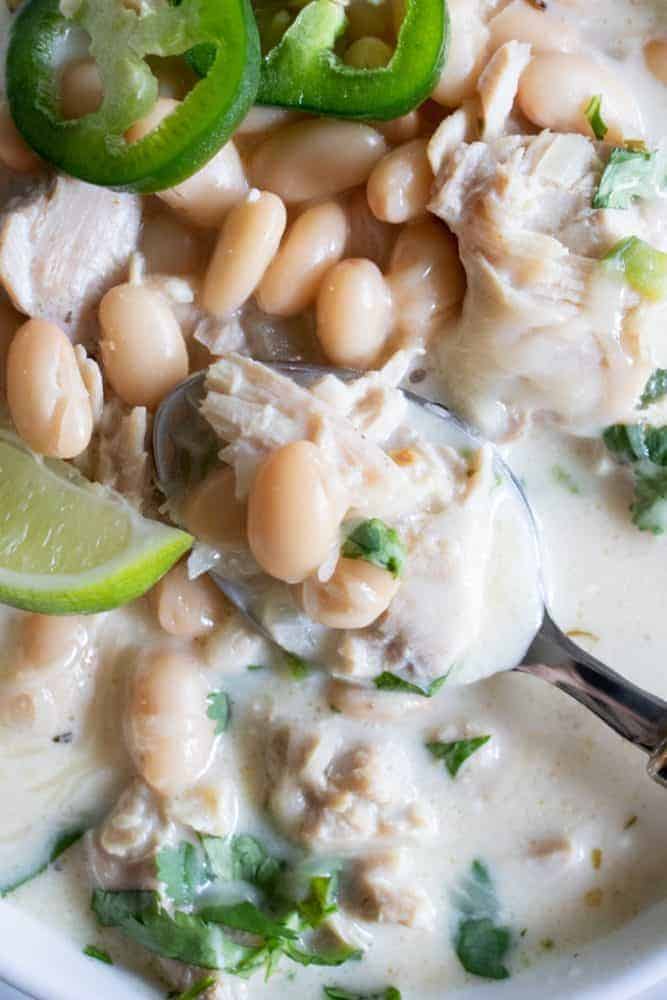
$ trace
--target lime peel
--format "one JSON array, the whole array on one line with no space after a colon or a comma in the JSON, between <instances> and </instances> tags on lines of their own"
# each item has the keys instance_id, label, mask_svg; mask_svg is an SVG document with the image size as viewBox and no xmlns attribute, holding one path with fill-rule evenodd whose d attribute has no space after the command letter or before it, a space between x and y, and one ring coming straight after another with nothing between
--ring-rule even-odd
<instances>
[{"instance_id":1,"label":"lime peel","mask_svg":"<svg viewBox=\"0 0 667 1000\"><path fill-rule=\"evenodd\" d=\"M143 595L192 546L192 536L180 530L142 517L119 493L84 479L73 466L57 460L44 459L28 450L10 431L0 430L0 601L15 607L49 614L92 613L112 609Z\"/></svg>"}]
</instances>

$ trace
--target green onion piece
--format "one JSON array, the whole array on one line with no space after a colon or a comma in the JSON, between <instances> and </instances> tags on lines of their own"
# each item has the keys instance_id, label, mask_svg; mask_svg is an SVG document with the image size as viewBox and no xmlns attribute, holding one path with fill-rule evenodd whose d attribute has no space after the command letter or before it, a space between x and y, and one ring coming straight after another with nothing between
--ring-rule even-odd
<instances>
[{"instance_id":1,"label":"green onion piece","mask_svg":"<svg viewBox=\"0 0 667 1000\"><path fill-rule=\"evenodd\" d=\"M667 255L634 235L618 242L601 261L603 266L609 273L620 273L631 287L649 301L661 301L667 294Z\"/></svg>"}]
</instances>

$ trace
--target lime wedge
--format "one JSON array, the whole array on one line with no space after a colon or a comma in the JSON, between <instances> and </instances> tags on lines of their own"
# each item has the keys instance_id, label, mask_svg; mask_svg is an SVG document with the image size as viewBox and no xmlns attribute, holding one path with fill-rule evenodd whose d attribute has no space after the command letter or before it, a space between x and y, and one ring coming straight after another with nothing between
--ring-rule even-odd
<instances>
[{"instance_id":1,"label":"lime wedge","mask_svg":"<svg viewBox=\"0 0 667 1000\"><path fill-rule=\"evenodd\" d=\"M31 452L10 432L0 429L0 602L20 608L50 614L98 612L119 606L146 592L189 548L193 540L187 533L141 517L117 492L85 480L73 466L61 461L40 458Z\"/></svg>"}]
</instances>

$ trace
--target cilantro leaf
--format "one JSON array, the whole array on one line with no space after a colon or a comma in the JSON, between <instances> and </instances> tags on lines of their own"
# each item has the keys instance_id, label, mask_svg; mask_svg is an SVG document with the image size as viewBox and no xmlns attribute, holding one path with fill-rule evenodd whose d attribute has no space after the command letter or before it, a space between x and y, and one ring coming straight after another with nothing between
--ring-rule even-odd
<instances>
[{"instance_id":1,"label":"cilantro leaf","mask_svg":"<svg viewBox=\"0 0 667 1000\"><path fill-rule=\"evenodd\" d=\"M272 919L265 914L254 904L248 901L243 901L238 903L206 906L199 910L198 914L203 920L267 938L282 938L294 940L298 939L298 933L285 925Z\"/></svg>"},{"instance_id":2,"label":"cilantro leaf","mask_svg":"<svg viewBox=\"0 0 667 1000\"><path fill-rule=\"evenodd\" d=\"M619 273L632 288L645 298L652 301L661 301L667 294L667 255L636 236L630 236L619 241L601 260L601 264L609 273Z\"/></svg>"},{"instance_id":3,"label":"cilantro leaf","mask_svg":"<svg viewBox=\"0 0 667 1000\"><path fill-rule=\"evenodd\" d=\"M631 463L634 483L634 498L630 507L633 523L641 530L649 531L655 534L661 534L667 531L667 426L657 427L645 424L632 425L614 425L604 430L603 439L607 447L619 461Z\"/></svg>"},{"instance_id":4,"label":"cilantro leaf","mask_svg":"<svg viewBox=\"0 0 667 1000\"><path fill-rule=\"evenodd\" d=\"M416 694L429 698L437 693L447 680L448 674L443 675L435 679L425 687L419 685L408 681L398 675L388 671L384 671L374 679L374 684L376 688L380 690L393 691Z\"/></svg>"},{"instance_id":5,"label":"cilantro leaf","mask_svg":"<svg viewBox=\"0 0 667 1000\"><path fill-rule=\"evenodd\" d=\"M0 887L0 899L8 895L41 874L66 851L83 837L85 830L79 830L66 831L58 835L51 845L44 861L33 870L11 883Z\"/></svg>"},{"instance_id":6,"label":"cilantro leaf","mask_svg":"<svg viewBox=\"0 0 667 1000\"><path fill-rule=\"evenodd\" d=\"M337 902L338 896L338 874L320 875L312 877L310 881L310 890L308 896L298 904L298 910L302 918L308 926L314 929L320 926L326 918L336 912L338 908Z\"/></svg>"},{"instance_id":7,"label":"cilantro leaf","mask_svg":"<svg viewBox=\"0 0 667 1000\"><path fill-rule=\"evenodd\" d=\"M478 737L448 742L442 742L436 741L427 743L426 747L435 758L444 761L447 770L452 778L456 777L460 768L465 761L490 740L490 734Z\"/></svg>"},{"instance_id":8,"label":"cilantro leaf","mask_svg":"<svg viewBox=\"0 0 667 1000\"><path fill-rule=\"evenodd\" d=\"M639 400L638 409L645 409L651 404L663 398L667 393L667 369L657 368L649 378Z\"/></svg>"},{"instance_id":9,"label":"cilantro leaf","mask_svg":"<svg viewBox=\"0 0 667 1000\"><path fill-rule=\"evenodd\" d=\"M219 880L245 881L268 892L272 891L276 881L284 867L283 862L269 855L263 846L256 838L245 834L230 838L202 837L201 842L207 857L213 876Z\"/></svg>"},{"instance_id":10,"label":"cilantro leaf","mask_svg":"<svg viewBox=\"0 0 667 1000\"><path fill-rule=\"evenodd\" d=\"M199 845L187 842L161 849L157 857L158 876L173 904L191 907L188 911L164 907L158 892L130 891L110 892L97 891L93 894L92 907L102 925L116 927L151 951L193 965L246 977L262 967L268 979L283 955L301 965L337 965L360 956L358 950L344 946L329 952L310 948L304 937L337 910L337 876L329 874L310 876L308 895L299 902L284 892L290 878L278 881L284 871L284 862L269 855L261 843L253 837L244 835L227 838L201 837ZM227 904L210 904L200 894L203 887L224 889L224 883L245 881L259 890L261 897L257 903L245 900ZM254 935L259 941L251 946L240 944L228 931Z\"/></svg>"},{"instance_id":11,"label":"cilantro leaf","mask_svg":"<svg viewBox=\"0 0 667 1000\"><path fill-rule=\"evenodd\" d=\"M216 980L214 976L205 976L193 984L189 989L175 997L175 1000L194 1000L208 989L216 984Z\"/></svg>"},{"instance_id":12,"label":"cilantro leaf","mask_svg":"<svg viewBox=\"0 0 667 1000\"><path fill-rule=\"evenodd\" d=\"M590 100L584 112L594 134L596 139L603 140L608 132L608 127L603 119L601 111L602 99L602 95L594 95Z\"/></svg>"},{"instance_id":13,"label":"cilantro leaf","mask_svg":"<svg viewBox=\"0 0 667 1000\"><path fill-rule=\"evenodd\" d=\"M593 200L593 207L597 209L611 208L618 209L627 209L635 199L653 198L659 194L664 182L658 178L657 154L639 149L629 149L622 146L613 149L600 181L598 188Z\"/></svg>"},{"instance_id":14,"label":"cilantro leaf","mask_svg":"<svg viewBox=\"0 0 667 1000\"><path fill-rule=\"evenodd\" d=\"M647 531L657 535L665 533L667 529L667 468L655 466L650 463L643 463L634 470L634 486L635 496L631 508L633 522L640 530Z\"/></svg>"},{"instance_id":15,"label":"cilantro leaf","mask_svg":"<svg viewBox=\"0 0 667 1000\"><path fill-rule=\"evenodd\" d=\"M177 905L189 904L193 903L197 895L210 880L210 873L205 854L193 844L184 841L175 846L165 846L156 853L156 867L158 880L164 884L166 895Z\"/></svg>"},{"instance_id":16,"label":"cilantro leaf","mask_svg":"<svg viewBox=\"0 0 667 1000\"><path fill-rule=\"evenodd\" d=\"M101 949L94 945L89 945L83 948L83 954L109 965L114 965L113 961L110 955L105 950Z\"/></svg>"},{"instance_id":17,"label":"cilantro leaf","mask_svg":"<svg viewBox=\"0 0 667 1000\"><path fill-rule=\"evenodd\" d=\"M334 949L323 952L305 950L287 941L285 945L285 954L293 961L304 966L339 966L349 961L360 961L363 955L362 950L346 945L341 945Z\"/></svg>"},{"instance_id":18,"label":"cilantro leaf","mask_svg":"<svg viewBox=\"0 0 667 1000\"><path fill-rule=\"evenodd\" d=\"M511 946L512 936L510 929L498 923L499 907L494 885L486 865L477 859L472 862L469 874L464 878L452 901L459 915L454 936L454 945L457 956L465 970L472 974L491 979L504 979L509 977L509 972L503 962Z\"/></svg>"},{"instance_id":19,"label":"cilantro leaf","mask_svg":"<svg viewBox=\"0 0 667 1000\"><path fill-rule=\"evenodd\" d=\"M382 991L371 994L363 994L355 993L339 987L331 986L323 986L324 996L329 1000L401 1000L401 994L399 990L391 986Z\"/></svg>"},{"instance_id":20,"label":"cilantro leaf","mask_svg":"<svg viewBox=\"0 0 667 1000\"><path fill-rule=\"evenodd\" d=\"M498 980L508 978L510 974L503 961L511 946L511 932L507 927L497 926L489 919L485 918L480 920L469 919L462 922L459 926L456 939L456 952L461 963L468 972L478 976Z\"/></svg>"},{"instance_id":21,"label":"cilantro leaf","mask_svg":"<svg viewBox=\"0 0 667 1000\"><path fill-rule=\"evenodd\" d=\"M349 534L342 547L342 554L345 558L364 559L396 576L401 574L405 558L405 548L396 531L378 518L374 518L362 522Z\"/></svg>"},{"instance_id":22,"label":"cilantro leaf","mask_svg":"<svg viewBox=\"0 0 667 1000\"><path fill-rule=\"evenodd\" d=\"M208 706L207 713L207 717L216 722L215 733L217 735L224 733L228 727L230 719L230 702L229 697L226 692L219 690L210 693L207 698Z\"/></svg>"},{"instance_id":23,"label":"cilantro leaf","mask_svg":"<svg viewBox=\"0 0 667 1000\"><path fill-rule=\"evenodd\" d=\"M177 911L171 914L161 907L157 893L140 891L122 891L118 892L94 890L92 907L101 925L120 928L126 935L147 949L161 955L205 968L233 971L253 949L240 945L224 934L219 926L205 922L195 915Z\"/></svg>"}]
</instances>

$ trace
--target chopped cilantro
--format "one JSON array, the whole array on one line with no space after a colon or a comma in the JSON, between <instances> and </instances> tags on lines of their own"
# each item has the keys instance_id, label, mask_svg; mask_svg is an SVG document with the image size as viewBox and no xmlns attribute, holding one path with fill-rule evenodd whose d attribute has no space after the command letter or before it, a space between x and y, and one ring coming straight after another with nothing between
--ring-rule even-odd
<instances>
[{"instance_id":1,"label":"chopped cilantro","mask_svg":"<svg viewBox=\"0 0 667 1000\"><path fill-rule=\"evenodd\" d=\"M645 424L632 425L614 425L604 430L603 439L607 447L619 461L631 464L634 482L634 500L630 507L633 522L639 529L662 535L667 529L667 426L657 427Z\"/></svg>"},{"instance_id":2,"label":"chopped cilantro","mask_svg":"<svg viewBox=\"0 0 667 1000\"><path fill-rule=\"evenodd\" d=\"M509 977L509 972L504 962L512 942L512 935L509 928L499 924L499 906L494 885L487 868L482 861L474 860L458 891L454 894L453 903L458 916L454 939L454 947L459 960L466 971L477 976L493 979L504 979Z\"/></svg>"},{"instance_id":3,"label":"chopped cilantro","mask_svg":"<svg viewBox=\"0 0 667 1000\"><path fill-rule=\"evenodd\" d=\"M224 733L228 727L230 719L230 702L229 697L226 692L219 690L210 693L207 698L208 705L207 716L216 723L215 732L217 736Z\"/></svg>"},{"instance_id":4,"label":"chopped cilantro","mask_svg":"<svg viewBox=\"0 0 667 1000\"><path fill-rule=\"evenodd\" d=\"M198 845L187 842L161 849L156 859L158 878L169 901L165 906L160 893L149 891L97 891L93 893L92 907L102 926L116 927L152 952L206 969L220 969L239 976L248 976L262 967L268 979L283 955L298 964L335 966L362 956L358 950L344 945L332 950L313 949L305 938L338 909L337 898L338 881L335 875L311 877L306 898L294 898L284 892L284 862L269 855L261 843L250 835L229 838L201 837ZM257 901L242 898L234 902L212 903L216 890L228 892L229 884L247 883ZM241 944L236 938L237 932L253 935L253 944ZM213 892L200 895L209 886Z\"/></svg>"},{"instance_id":5,"label":"chopped cilantro","mask_svg":"<svg viewBox=\"0 0 667 1000\"><path fill-rule=\"evenodd\" d=\"M358 559L364 559L396 576L401 574L405 558L405 548L396 531L380 519L374 518L362 522L349 534L342 547L342 555L347 558Z\"/></svg>"},{"instance_id":6,"label":"chopped cilantro","mask_svg":"<svg viewBox=\"0 0 667 1000\"><path fill-rule=\"evenodd\" d=\"M163 884L166 896L176 905L192 904L198 893L211 880L206 855L194 844L183 841L176 846L165 846L156 853L156 871L159 882Z\"/></svg>"},{"instance_id":7,"label":"chopped cilantro","mask_svg":"<svg viewBox=\"0 0 667 1000\"><path fill-rule=\"evenodd\" d=\"M621 274L627 283L643 297L652 301L661 301L667 294L667 255L636 236L630 236L619 241L602 259L601 264L608 272Z\"/></svg>"},{"instance_id":8,"label":"chopped cilantro","mask_svg":"<svg viewBox=\"0 0 667 1000\"><path fill-rule=\"evenodd\" d=\"M435 679L425 687L419 685L408 681L398 675L385 670L383 673L374 678L374 685L378 690L393 691L416 694L421 696L430 698L437 693L447 680L448 674L443 675Z\"/></svg>"},{"instance_id":9,"label":"chopped cilantro","mask_svg":"<svg viewBox=\"0 0 667 1000\"><path fill-rule=\"evenodd\" d=\"M311 928L317 928L329 916L336 912L337 908L338 882L338 877L336 873L332 875L323 875L315 876L310 879L310 890L308 895L298 906L299 913Z\"/></svg>"},{"instance_id":10,"label":"chopped cilantro","mask_svg":"<svg viewBox=\"0 0 667 1000\"><path fill-rule=\"evenodd\" d=\"M593 200L593 207L597 209L611 208L616 209L627 209L635 199L645 199L657 196L664 185L664 179L659 178L657 155L640 148L617 147L613 149L600 181L598 188Z\"/></svg>"},{"instance_id":11,"label":"chopped cilantro","mask_svg":"<svg viewBox=\"0 0 667 1000\"><path fill-rule=\"evenodd\" d=\"M94 945L88 945L83 950L83 954L109 965L114 965L113 961L110 955L105 950L101 949Z\"/></svg>"},{"instance_id":12,"label":"chopped cilantro","mask_svg":"<svg viewBox=\"0 0 667 1000\"><path fill-rule=\"evenodd\" d=\"M645 409L651 404L663 398L667 393L667 369L657 368L649 378L639 400L638 409Z\"/></svg>"},{"instance_id":13,"label":"chopped cilantro","mask_svg":"<svg viewBox=\"0 0 667 1000\"><path fill-rule=\"evenodd\" d=\"M603 140L608 132L608 127L603 119L601 111L602 99L602 95L594 95L590 100L585 110L585 115L597 140Z\"/></svg>"},{"instance_id":14,"label":"chopped cilantro","mask_svg":"<svg viewBox=\"0 0 667 1000\"><path fill-rule=\"evenodd\" d=\"M448 742L430 742L425 745L434 757L443 761L451 777L454 778L465 761L490 740L490 734L477 737Z\"/></svg>"},{"instance_id":15,"label":"chopped cilantro","mask_svg":"<svg viewBox=\"0 0 667 1000\"><path fill-rule=\"evenodd\" d=\"M188 989L184 992L176 996L174 1000L195 1000L208 989L216 984L216 980L214 976L205 976L197 981Z\"/></svg>"},{"instance_id":16,"label":"chopped cilantro","mask_svg":"<svg viewBox=\"0 0 667 1000\"><path fill-rule=\"evenodd\" d=\"M545 950L552 950L555 946L555 941L551 938L545 938L540 941L540 946Z\"/></svg>"},{"instance_id":17,"label":"chopped cilantro","mask_svg":"<svg viewBox=\"0 0 667 1000\"><path fill-rule=\"evenodd\" d=\"M581 490L569 471L565 469L560 465L557 464L552 467L552 474L556 483L564 487L566 490L574 495L579 495Z\"/></svg>"},{"instance_id":18,"label":"chopped cilantro","mask_svg":"<svg viewBox=\"0 0 667 1000\"><path fill-rule=\"evenodd\" d=\"M598 870L601 868L602 863L603 853L600 848L596 847L591 850L591 862L593 869Z\"/></svg>"},{"instance_id":19,"label":"chopped cilantro","mask_svg":"<svg viewBox=\"0 0 667 1000\"><path fill-rule=\"evenodd\" d=\"M246 669L249 671L258 671L266 669L264 665L260 664L250 664L252 665L248 665Z\"/></svg>"}]
</instances>

